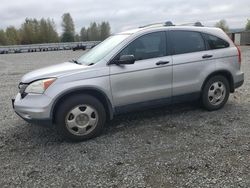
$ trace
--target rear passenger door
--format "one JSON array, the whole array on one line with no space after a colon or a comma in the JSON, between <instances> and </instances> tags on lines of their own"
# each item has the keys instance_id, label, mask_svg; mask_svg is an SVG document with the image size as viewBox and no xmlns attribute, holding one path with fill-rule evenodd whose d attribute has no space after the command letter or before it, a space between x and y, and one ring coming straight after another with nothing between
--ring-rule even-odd
<instances>
[{"instance_id":1,"label":"rear passenger door","mask_svg":"<svg viewBox=\"0 0 250 188\"><path fill-rule=\"evenodd\" d=\"M179 30L175 30L168 32L171 40L171 46L173 57L172 55L173 61L173 96L182 96L186 94L192 94L192 96L198 95L201 87L201 76L202 72L205 68L214 67L215 69L215 62L210 60L214 56L207 51L207 46L203 36L200 32L193 31Z\"/></svg>"},{"instance_id":2,"label":"rear passenger door","mask_svg":"<svg viewBox=\"0 0 250 188\"><path fill-rule=\"evenodd\" d=\"M225 67L229 68L233 72L240 69L240 65L238 62L238 55L237 57L238 52L234 45L232 46L226 41L218 36L216 36L206 33L202 33L203 36L207 43L209 51L208 53L214 56L210 59L216 59L216 69L219 70L225 70Z\"/></svg>"}]
</instances>

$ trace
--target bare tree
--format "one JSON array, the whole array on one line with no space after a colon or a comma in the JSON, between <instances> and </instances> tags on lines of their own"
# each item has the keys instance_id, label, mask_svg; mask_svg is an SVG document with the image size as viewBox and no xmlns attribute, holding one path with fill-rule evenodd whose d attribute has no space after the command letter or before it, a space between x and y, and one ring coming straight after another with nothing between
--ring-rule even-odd
<instances>
[{"instance_id":1,"label":"bare tree","mask_svg":"<svg viewBox=\"0 0 250 188\"><path fill-rule=\"evenodd\" d=\"M215 24L215 27L221 28L223 31L228 32L229 31L229 27L228 26L226 20L223 19L221 20Z\"/></svg>"},{"instance_id":2,"label":"bare tree","mask_svg":"<svg viewBox=\"0 0 250 188\"><path fill-rule=\"evenodd\" d=\"M246 31L250 31L250 19L247 19L247 22L245 28Z\"/></svg>"}]
</instances>

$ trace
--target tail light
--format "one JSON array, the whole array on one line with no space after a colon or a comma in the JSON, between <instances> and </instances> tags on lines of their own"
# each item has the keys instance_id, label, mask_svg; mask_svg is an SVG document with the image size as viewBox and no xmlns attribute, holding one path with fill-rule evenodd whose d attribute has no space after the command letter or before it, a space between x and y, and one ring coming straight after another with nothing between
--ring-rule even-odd
<instances>
[{"instance_id":1,"label":"tail light","mask_svg":"<svg viewBox=\"0 0 250 188\"><path fill-rule=\"evenodd\" d=\"M241 52L239 46L238 46L234 43L233 39L228 36L230 35L227 35L228 37L234 44L237 49L238 53L238 62L241 66Z\"/></svg>"},{"instance_id":2,"label":"tail light","mask_svg":"<svg viewBox=\"0 0 250 188\"><path fill-rule=\"evenodd\" d=\"M238 53L238 63L241 64L241 52L239 47L237 46L236 46Z\"/></svg>"}]
</instances>

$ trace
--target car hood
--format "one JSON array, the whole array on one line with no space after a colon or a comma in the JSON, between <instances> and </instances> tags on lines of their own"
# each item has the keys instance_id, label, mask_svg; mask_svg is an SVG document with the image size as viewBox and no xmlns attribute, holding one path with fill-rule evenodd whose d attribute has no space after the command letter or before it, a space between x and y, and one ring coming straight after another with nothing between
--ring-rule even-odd
<instances>
[{"instance_id":1,"label":"car hood","mask_svg":"<svg viewBox=\"0 0 250 188\"><path fill-rule=\"evenodd\" d=\"M77 64L70 62L66 62L59 64L50 66L35 70L24 75L21 80L22 83L29 83L35 80L44 79L42 78L58 77L62 76L62 75L70 73L77 70L81 70L86 69L91 67L85 65Z\"/></svg>"}]
</instances>

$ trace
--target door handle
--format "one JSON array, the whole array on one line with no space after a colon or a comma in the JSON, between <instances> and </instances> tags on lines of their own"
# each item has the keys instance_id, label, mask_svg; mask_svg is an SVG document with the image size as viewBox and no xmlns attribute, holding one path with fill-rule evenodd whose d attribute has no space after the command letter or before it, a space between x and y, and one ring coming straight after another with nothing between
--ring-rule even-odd
<instances>
[{"instance_id":1,"label":"door handle","mask_svg":"<svg viewBox=\"0 0 250 188\"><path fill-rule=\"evenodd\" d=\"M168 61L160 61L155 64L157 65L161 65L168 64L170 62Z\"/></svg>"},{"instance_id":2,"label":"door handle","mask_svg":"<svg viewBox=\"0 0 250 188\"><path fill-rule=\"evenodd\" d=\"M202 56L203 59L208 58L214 57L212 56L214 55L210 55L206 54Z\"/></svg>"}]
</instances>

